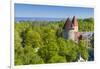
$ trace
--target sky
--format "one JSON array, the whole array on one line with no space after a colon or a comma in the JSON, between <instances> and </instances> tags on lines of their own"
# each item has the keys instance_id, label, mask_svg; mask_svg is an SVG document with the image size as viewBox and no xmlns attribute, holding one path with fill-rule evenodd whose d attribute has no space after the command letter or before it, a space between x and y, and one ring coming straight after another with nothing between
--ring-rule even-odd
<instances>
[{"instance_id":1,"label":"sky","mask_svg":"<svg viewBox=\"0 0 100 69\"><path fill-rule=\"evenodd\" d=\"M15 17L41 17L56 18L64 18L76 16L78 18L85 18L94 17L94 9L92 8L76 7L72 7L64 6L56 6L44 5L40 5L26 4L15 4L14 11L15 9Z\"/></svg>"}]
</instances>

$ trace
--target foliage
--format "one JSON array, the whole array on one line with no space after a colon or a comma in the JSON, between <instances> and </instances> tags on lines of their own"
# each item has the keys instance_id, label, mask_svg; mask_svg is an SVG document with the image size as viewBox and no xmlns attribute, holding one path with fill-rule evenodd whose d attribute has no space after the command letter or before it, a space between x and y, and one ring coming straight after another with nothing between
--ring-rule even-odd
<instances>
[{"instance_id":1,"label":"foliage","mask_svg":"<svg viewBox=\"0 0 100 69\"><path fill-rule=\"evenodd\" d=\"M84 59L84 60L88 60L89 55L88 52L88 44L85 40L81 40L79 43L80 48L79 46L79 51L81 55Z\"/></svg>"},{"instance_id":2,"label":"foliage","mask_svg":"<svg viewBox=\"0 0 100 69\"><path fill-rule=\"evenodd\" d=\"M55 56L52 56L50 60L47 62L52 63L65 63L66 62L66 58L62 56L58 55L53 55Z\"/></svg>"},{"instance_id":3,"label":"foliage","mask_svg":"<svg viewBox=\"0 0 100 69\"><path fill-rule=\"evenodd\" d=\"M33 22L29 21L22 22L16 23L15 21L14 34L14 48L15 58L14 56L15 62L14 60L15 64L15 65L19 65L34 64L52 63L56 63L69 62L73 62L78 61L79 54L81 54L81 55L84 60L88 60L90 51L95 47L91 46L88 46L87 42L83 40L78 43L78 44L71 40L68 40L62 37L63 26L64 26L65 21L63 20L61 21L31 21ZM90 31L94 31L94 22L93 18L89 18L87 19L78 19L79 25L79 31L90 32ZM91 42L95 41L94 40L94 38L90 38L92 39ZM89 47L91 48L88 48Z\"/></svg>"},{"instance_id":4,"label":"foliage","mask_svg":"<svg viewBox=\"0 0 100 69\"><path fill-rule=\"evenodd\" d=\"M86 32L94 31L94 19L93 18L89 18L87 19L82 19L84 20L80 19L78 20L79 24L79 31Z\"/></svg>"}]
</instances>

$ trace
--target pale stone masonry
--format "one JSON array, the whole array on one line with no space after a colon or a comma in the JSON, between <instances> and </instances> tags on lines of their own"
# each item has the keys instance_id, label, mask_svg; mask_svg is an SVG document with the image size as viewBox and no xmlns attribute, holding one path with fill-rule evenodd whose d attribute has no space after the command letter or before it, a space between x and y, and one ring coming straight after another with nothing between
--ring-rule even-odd
<instances>
[{"instance_id":1,"label":"pale stone masonry","mask_svg":"<svg viewBox=\"0 0 100 69\"><path fill-rule=\"evenodd\" d=\"M78 22L76 17L74 16L72 20L72 22L68 17L64 25L63 30L64 28L63 36L64 38L73 40L74 41L78 42L78 40L82 38L82 36L80 32L78 32Z\"/></svg>"}]
</instances>

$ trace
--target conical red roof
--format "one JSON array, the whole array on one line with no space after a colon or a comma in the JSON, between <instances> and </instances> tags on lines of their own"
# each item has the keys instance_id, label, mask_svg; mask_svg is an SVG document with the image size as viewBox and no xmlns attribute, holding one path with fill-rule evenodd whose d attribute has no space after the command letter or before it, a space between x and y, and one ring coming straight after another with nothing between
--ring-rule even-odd
<instances>
[{"instance_id":1,"label":"conical red roof","mask_svg":"<svg viewBox=\"0 0 100 69\"><path fill-rule=\"evenodd\" d=\"M72 22L74 26L78 26L77 18L74 16L72 20Z\"/></svg>"},{"instance_id":2,"label":"conical red roof","mask_svg":"<svg viewBox=\"0 0 100 69\"><path fill-rule=\"evenodd\" d=\"M63 29L67 29L70 28L71 24L71 22L69 18L68 17L64 25Z\"/></svg>"}]
</instances>

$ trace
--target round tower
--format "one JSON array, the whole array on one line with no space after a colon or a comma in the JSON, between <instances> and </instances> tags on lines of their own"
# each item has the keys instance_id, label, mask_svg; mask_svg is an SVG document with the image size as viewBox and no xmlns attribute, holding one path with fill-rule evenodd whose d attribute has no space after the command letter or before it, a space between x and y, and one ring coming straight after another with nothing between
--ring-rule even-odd
<instances>
[{"instance_id":1,"label":"round tower","mask_svg":"<svg viewBox=\"0 0 100 69\"><path fill-rule=\"evenodd\" d=\"M63 34L64 38L70 39L75 41L76 32L78 32L78 23L76 17L74 16L71 22L69 18L68 18L63 28L64 29L64 33Z\"/></svg>"},{"instance_id":2,"label":"round tower","mask_svg":"<svg viewBox=\"0 0 100 69\"><path fill-rule=\"evenodd\" d=\"M73 22L69 20L71 19L67 18L66 22L63 28L64 29L64 33L63 34L64 38L74 40L75 35L74 34L74 28L72 23Z\"/></svg>"},{"instance_id":3,"label":"round tower","mask_svg":"<svg viewBox=\"0 0 100 69\"><path fill-rule=\"evenodd\" d=\"M75 36L74 29L72 28L67 31L68 32L67 35L67 39L73 40L74 41L75 40Z\"/></svg>"}]
</instances>

